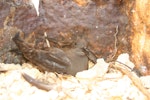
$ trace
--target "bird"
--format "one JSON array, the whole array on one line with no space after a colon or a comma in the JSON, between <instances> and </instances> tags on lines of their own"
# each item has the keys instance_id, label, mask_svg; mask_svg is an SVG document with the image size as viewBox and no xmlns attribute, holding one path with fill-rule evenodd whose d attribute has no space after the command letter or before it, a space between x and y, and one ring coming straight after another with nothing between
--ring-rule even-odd
<instances>
[{"instance_id":1,"label":"bird","mask_svg":"<svg viewBox=\"0 0 150 100\"><path fill-rule=\"evenodd\" d=\"M93 53L89 52L91 51L84 47L77 47L71 48L67 50L62 50L64 49L54 47L50 47L50 48L45 50L41 49L39 49L35 48L33 44L25 41L21 38L19 33L15 33L17 34L13 37L13 40L18 48L22 53L25 58L30 62L38 67L41 71L45 71L56 72L62 74L67 74L75 76L77 72L85 70L89 69L88 68L88 62L90 58L91 60L91 61L95 63L97 58L96 57Z\"/></svg>"},{"instance_id":2,"label":"bird","mask_svg":"<svg viewBox=\"0 0 150 100\"><path fill-rule=\"evenodd\" d=\"M16 33L16 34L12 39L15 43L18 48L22 53L25 58L30 62L38 67L41 71L45 71L56 72L62 74L66 74L75 76L77 72L85 70L89 69L88 68L88 61L90 60L94 63L96 63L97 58L96 57L88 48L84 47L84 44L87 44L85 43L77 43L78 45L72 48L65 50L64 50L61 48L55 47L51 47L48 49L42 50L44 49L35 48L35 46L31 43L26 42L26 41L21 38L19 33ZM54 84L46 84L33 78L29 75L25 73L22 73L23 78L28 82L34 86L35 86L40 89L42 89L48 91L52 89L55 87Z\"/></svg>"}]
</instances>

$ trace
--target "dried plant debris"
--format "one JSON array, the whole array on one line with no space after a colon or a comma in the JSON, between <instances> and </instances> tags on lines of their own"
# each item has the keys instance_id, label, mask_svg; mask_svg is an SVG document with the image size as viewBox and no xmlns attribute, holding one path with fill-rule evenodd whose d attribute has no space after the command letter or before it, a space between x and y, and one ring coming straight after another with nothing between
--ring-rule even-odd
<instances>
[{"instance_id":1,"label":"dried plant debris","mask_svg":"<svg viewBox=\"0 0 150 100\"><path fill-rule=\"evenodd\" d=\"M56 74L58 73L49 72L41 73L37 68L37 67L27 63L25 63L22 65L9 64L5 64L1 63L0 68L3 72L0 73L0 100L35 100L33 99L40 100L42 99L47 100L101 100L150 100L148 93L150 92L150 76L146 76L138 77L131 71L132 67L128 68L123 64L130 64L126 66L133 65L131 64L132 62L127 58L123 58L127 60L122 62L118 56L118 62L115 62L107 63L101 58L102 59L97 59L97 63L93 67L86 71L76 73L76 77L70 75ZM44 89L37 87L36 88L37 83L44 88ZM128 57L128 54L122 54L124 55L119 55L121 56ZM30 82L25 81L30 79ZM48 87L46 91L45 87ZM3 71L3 70L7 70L8 71ZM100 69L102 68L102 72ZM106 68L103 67L104 65ZM91 73L91 78L90 76Z\"/></svg>"}]
</instances>

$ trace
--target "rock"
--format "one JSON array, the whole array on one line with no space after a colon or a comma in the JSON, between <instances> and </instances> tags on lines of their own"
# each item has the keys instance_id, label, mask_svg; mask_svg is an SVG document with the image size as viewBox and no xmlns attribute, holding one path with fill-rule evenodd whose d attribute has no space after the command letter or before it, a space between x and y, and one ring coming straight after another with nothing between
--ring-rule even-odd
<instances>
[{"instance_id":1,"label":"rock","mask_svg":"<svg viewBox=\"0 0 150 100\"><path fill-rule=\"evenodd\" d=\"M91 78L102 77L105 73L106 75L107 70L108 72L109 63L106 63L103 58L99 59L98 58L97 62L91 69L80 72L79 71L76 75L77 78Z\"/></svg>"},{"instance_id":2,"label":"rock","mask_svg":"<svg viewBox=\"0 0 150 100\"><path fill-rule=\"evenodd\" d=\"M9 33L5 32L11 28L13 31L9 32L10 36L8 36L8 39L3 39L6 41L11 40L11 37L13 37L15 32L14 29L19 30L24 33L26 38L33 33L35 33L35 38L38 40L43 37L44 32L46 32L49 38L54 39L61 42L63 41L67 42L71 40L74 45L78 42L79 37L85 38L88 44L88 48L98 56L96 57L102 57L106 59L108 56L112 59L115 59L111 56L116 54L114 53L116 45L115 40L118 44L118 53L121 53L123 51L128 51L128 46L129 48L128 41L126 44L127 38L127 33L130 34L128 26L128 18L124 11L124 7L126 4L117 0L106 1L104 0L102 3L94 0L85 0L82 3L81 0L40 0L39 4L39 8L34 9L33 3L26 0L11 0L13 1L8 0L6 1L2 0L0 3L0 14L2 15L0 18L1 21L0 26L0 34L7 34ZM14 47L14 44L10 42L6 44L6 43L2 41L0 45L5 45L0 48L0 53L3 54L2 48L9 52L8 45ZM10 63L15 61L8 61L8 54L3 56L6 57L5 62ZM115 38L116 30L117 25L118 27L117 39ZM0 38L7 38L2 35L0 35ZM123 47L125 49L119 49ZM38 12L35 10L38 9ZM39 13L39 16L36 14ZM124 41L121 40L124 39Z\"/></svg>"}]
</instances>

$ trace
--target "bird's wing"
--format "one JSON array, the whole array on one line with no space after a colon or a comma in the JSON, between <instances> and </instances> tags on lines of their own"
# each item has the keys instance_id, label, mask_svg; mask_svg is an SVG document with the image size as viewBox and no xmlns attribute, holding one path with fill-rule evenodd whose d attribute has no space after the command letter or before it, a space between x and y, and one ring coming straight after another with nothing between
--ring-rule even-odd
<instances>
[{"instance_id":1,"label":"bird's wing","mask_svg":"<svg viewBox=\"0 0 150 100\"><path fill-rule=\"evenodd\" d=\"M56 54L48 53L48 58L49 60L54 62L60 65L64 66L68 66L69 64L69 60L67 56L66 58L66 55L61 56L61 55Z\"/></svg>"},{"instance_id":2,"label":"bird's wing","mask_svg":"<svg viewBox=\"0 0 150 100\"><path fill-rule=\"evenodd\" d=\"M47 90L48 91L52 89L53 89L54 85L53 87L54 84L49 84L49 85L37 80L33 78L27 74L26 73L22 73L23 78L31 84L39 88L40 89Z\"/></svg>"}]
</instances>

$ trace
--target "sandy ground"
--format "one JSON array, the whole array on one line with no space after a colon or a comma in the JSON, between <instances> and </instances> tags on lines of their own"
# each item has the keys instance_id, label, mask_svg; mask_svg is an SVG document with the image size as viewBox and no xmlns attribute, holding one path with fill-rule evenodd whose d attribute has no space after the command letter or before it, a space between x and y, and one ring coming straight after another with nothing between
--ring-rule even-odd
<instances>
[{"instance_id":1,"label":"sandy ground","mask_svg":"<svg viewBox=\"0 0 150 100\"><path fill-rule=\"evenodd\" d=\"M9 69L9 70L5 72L5 71L0 73L0 100L35 100L33 99L40 100L92 100L146 100L146 96L134 85L132 81L128 76L121 73L122 72L116 71L114 70L106 73L107 69L101 69L106 71L101 72L96 69L97 68L89 69L94 71L85 71L77 73L76 77L68 75L54 74L56 73L48 72L42 73L34 66L25 62L22 66L18 64L17 65L13 64L6 64L0 63L0 69ZM22 77L22 73L26 73L34 78L39 80L52 86L52 89L48 91L42 90L34 86L29 83ZM150 76L147 76L139 78L142 82L149 92L150 84ZM101 65L94 65L97 66L105 66L106 68L107 63L104 63L103 61L99 63L103 64ZM93 77L88 77L90 76L89 73ZM102 73L104 74L99 74Z\"/></svg>"}]
</instances>

